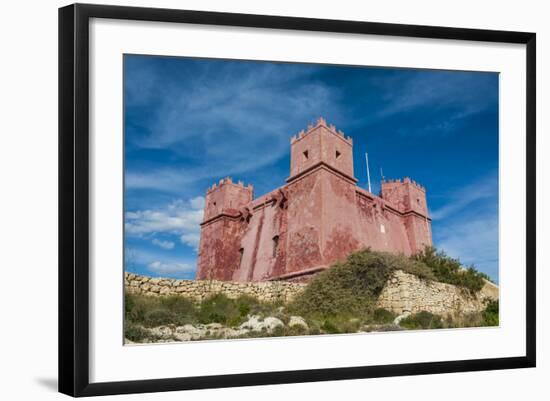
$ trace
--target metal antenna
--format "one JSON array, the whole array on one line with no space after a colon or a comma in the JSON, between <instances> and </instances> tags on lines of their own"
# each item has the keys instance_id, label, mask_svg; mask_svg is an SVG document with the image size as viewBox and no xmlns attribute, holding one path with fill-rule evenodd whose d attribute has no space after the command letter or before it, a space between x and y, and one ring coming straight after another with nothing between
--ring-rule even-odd
<instances>
[{"instance_id":1,"label":"metal antenna","mask_svg":"<svg viewBox=\"0 0 550 401\"><path fill-rule=\"evenodd\" d=\"M368 158L368 153L365 153L366 161L367 174L368 184L368 190L371 194L372 192L371 185L370 174Z\"/></svg>"}]
</instances>

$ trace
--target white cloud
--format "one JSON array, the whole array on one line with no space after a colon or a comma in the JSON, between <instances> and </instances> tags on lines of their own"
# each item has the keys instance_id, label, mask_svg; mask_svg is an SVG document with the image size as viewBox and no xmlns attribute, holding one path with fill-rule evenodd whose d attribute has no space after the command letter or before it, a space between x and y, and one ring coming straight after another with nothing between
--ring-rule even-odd
<instances>
[{"instance_id":1,"label":"white cloud","mask_svg":"<svg viewBox=\"0 0 550 401\"><path fill-rule=\"evenodd\" d=\"M159 274L168 274L170 275L182 273L187 273L193 271L194 269L193 265L183 263L179 263L165 262L155 261L148 264L148 269L153 272Z\"/></svg>"},{"instance_id":2,"label":"white cloud","mask_svg":"<svg viewBox=\"0 0 550 401\"><path fill-rule=\"evenodd\" d=\"M205 198L202 196L197 196L199 197L192 198L189 202L190 206L194 209L204 209L205 202Z\"/></svg>"},{"instance_id":3,"label":"white cloud","mask_svg":"<svg viewBox=\"0 0 550 401\"><path fill-rule=\"evenodd\" d=\"M198 247L200 239L200 234L198 233L187 233L189 234L185 234L180 237L180 241L184 244L188 245L192 247L196 250L198 250Z\"/></svg>"},{"instance_id":4,"label":"white cloud","mask_svg":"<svg viewBox=\"0 0 550 401\"><path fill-rule=\"evenodd\" d=\"M139 271L140 268L146 268L149 272L155 276L179 278L190 278L194 277L194 273L196 268L195 261L188 258L175 256L172 252L168 257L164 251L146 251L146 250L127 247L125 250L125 268L129 271Z\"/></svg>"},{"instance_id":5,"label":"white cloud","mask_svg":"<svg viewBox=\"0 0 550 401\"><path fill-rule=\"evenodd\" d=\"M444 250L449 255L459 259L465 266L473 265L478 269L488 274L495 279L498 279L499 237L499 230L498 217L497 214L466 218L451 222L443 227L438 227L437 234L437 248Z\"/></svg>"},{"instance_id":6,"label":"white cloud","mask_svg":"<svg viewBox=\"0 0 550 401\"><path fill-rule=\"evenodd\" d=\"M127 235L138 237L148 235L154 235L158 233L167 233L181 236L183 243L196 248L200 234L200 224L203 217L204 197L197 197L189 200L177 200L171 203L167 207L160 209L130 211L125 214L125 231ZM169 241L162 241L157 239L153 239L153 243L165 249L172 249L175 244Z\"/></svg>"},{"instance_id":7,"label":"white cloud","mask_svg":"<svg viewBox=\"0 0 550 401\"><path fill-rule=\"evenodd\" d=\"M488 199L492 197L497 197L498 193L498 174L494 172L469 185L454 191L450 195L451 201L438 209L431 211L430 215L433 220L439 220L448 217L465 208L469 205L479 200Z\"/></svg>"},{"instance_id":8,"label":"white cloud","mask_svg":"<svg viewBox=\"0 0 550 401\"><path fill-rule=\"evenodd\" d=\"M443 250L449 255L460 260L466 266L473 265L478 269L490 275L493 279L498 280L499 250L498 199L498 173L494 171L464 187L451 191L448 196L450 200L447 204L432 212L434 241L437 248Z\"/></svg>"},{"instance_id":9,"label":"white cloud","mask_svg":"<svg viewBox=\"0 0 550 401\"><path fill-rule=\"evenodd\" d=\"M152 241L153 244L158 246L164 249L169 250L174 248L175 244L174 242L165 240L160 240L156 238L155 237Z\"/></svg>"}]
</instances>

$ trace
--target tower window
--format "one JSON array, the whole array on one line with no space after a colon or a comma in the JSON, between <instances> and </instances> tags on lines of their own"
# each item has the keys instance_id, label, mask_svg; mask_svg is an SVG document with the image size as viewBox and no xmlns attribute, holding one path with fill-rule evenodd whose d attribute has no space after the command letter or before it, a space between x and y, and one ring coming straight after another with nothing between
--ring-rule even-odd
<instances>
[{"instance_id":1,"label":"tower window","mask_svg":"<svg viewBox=\"0 0 550 401\"><path fill-rule=\"evenodd\" d=\"M309 156L308 153L307 149L306 151L303 152L304 160L307 160Z\"/></svg>"},{"instance_id":2,"label":"tower window","mask_svg":"<svg viewBox=\"0 0 550 401\"><path fill-rule=\"evenodd\" d=\"M273 237L273 255L271 256L275 257L277 256L279 241L279 236L277 235Z\"/></svg>"},{"instance_id":3,"label":"tower window","mask_svg":"<svg viewBox=\"0 0 550 401\"><path fill-rule=\"evenodd\" d=\"M337 160L340 156L342 154L337 150L336 149L335 156Z\"/></svg>"},{"instance_id":4,"label":"tower window","mask_svg":"<svg viewBox=\"0 0 550 401\"><path fill-rule=\"evenodd\" d=\"M239 251L239 268L241 267L243 258L244 250L244 248L240 248Z\"/></svg>"}]
</instances>

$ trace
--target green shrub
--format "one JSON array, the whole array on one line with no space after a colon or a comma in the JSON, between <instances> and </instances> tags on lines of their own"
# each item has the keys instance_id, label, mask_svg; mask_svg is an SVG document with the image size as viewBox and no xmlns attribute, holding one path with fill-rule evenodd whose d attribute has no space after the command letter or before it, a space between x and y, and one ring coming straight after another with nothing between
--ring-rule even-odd
<instances>
[{"instance_id":1,"label":"green shrub","mask_svg":"<svg viewBox=\"0 0 550 401\"><path fill-rule=\"evenodd\" d=\"M325 320L322 325L321 328L325 333L331 334L335 334L340 333L340 331L333 321L329 320Z\"/></svg>"},{"instance_id":2,"label":"green shrub","mask_svg":"<svg viewBox=\"0 0 550 401\"><path fill-rule=\"evenodd\" d=\"M492 283L496 284L495 282L490 276L483 272L477 271L478 274L484 279Z\"/></svg>"},{"instance_id":3,"label":"green shrub","mask_svg":"<svg viewBox=\"0 0 550 401\"><path fill-rule=\"evenodd\" d=\"M402 270L426 279L435 279L431 269L421 262L404 256L381 252L375 252L368 249L350 254L344 262L334 264L331 268L319 273L288 307L290 311L314 319L323 320L337 316L346 317L355 317L365 321L372 318L377 298L389 279L393 270Z\"/></svg>"},{"instance_id":4,"label":"green shrub","mask_svg":"<svg viewBox=\"0 0 550 401\"><path fill-rule=\"evenodd\" d=\"M274 303L266 302L261 302L256 298L252 296L248 295L241 295L234 300L239 310L239 312L242 317L246 317L248 315L265 315L275 313L278 306Z\"/></svg>"},{"instance_id":5,"label":"green shrub","mask_svg":"<svg viewBox=\"0 0 550 401\"><path fill-rule=\"evenodd\" d=\"M125 308L125 318L129 321L136 323L143 323L145 313L148 308L144 305L145 301L144 296L129 293L125 293L125 298L124 302Z\"/></svg>"},{"instance_id":6,"label":"green shrub","mask_svg":"<svg viewBox=\"0 0 550 401\"><path fill-rule=\"evenodd\" d=\"M361 323L360 319L356 318L334 317L329 318L321 322L320 329L323 332L328 334L351 333L357 332L361 328Z\"/></svg>"},{"instance_id":7,"label":"green shrub","mask_svg":"<svg viewBox=\"0 0 550 401\"><path fill-rule=\"evenodd\" d=\"M368 313L389 277L390 269L386 260L387 256L379 253L372 253L368 251L351 254L344 263L337 263L330 268L318 274L309 284L302 293L298 295L289 307L290 310L302 316L321 318L341 316L355 316Z\"/></svg>"},{"instance_id":8,"label":"green shrub","mask_svg":"<svg viewBox=\"0 0 550 401\"><path fill-rule=\"evenodd\" d=\"M388 324L392 323L397 316L398 315L393 312L382 308L378 308L374 310L371 321L368 323L381 324Z\"/></svg>"},{"instance_id":9,"label":"green shrub","mask_svg":"<svg viewBox=\"0 0 550 401\"><path fill-rule=\"evenodd\" d=\"M223 294L215 294L200 303L198 315L198 322L205 324L215 322L232 326L236 326L246 321L249 315L277 316L277 310L278 304L274 303L262 302L252 296L242 295L235 299L231 299Z\"/></svg>"},{"instance_id":10,"label":"green shrub","mask_svg":"<svg viewBox=\"0 0 550 401\"><path fill-rule=\"evenodd\" d=\"M152 335L150 335L148 331L141 326L131 323L125 321L124 330L124 337L129 340L135 342L141 342L145 339L155 340Z\"/></svg>"},{"instance_id":11,"label":"green shrub","mask_svg":"<svg viewBox=\"0 0 550 401\"><path fill-rule=\"evenodd\" d=\"M424 250L415 255L410 259L421 262L430 268L436 280L442 282L462 287L472 292L477 292L485 285L485 281L488 277L487 275L478 271L473 266L466 269L463 268L459 260L449 257L442 251L438 251L432 247L426 247Z\"/></svg>"},{"instance_id":12,"label":"green shrub","mask_svg":"<svg viewBox=\"0 0 550 401\"><path fill-rule=\"evenodd\" d=\"M242 316L246 316L250 313L251 309L251 308L250 304L246 303L239 303L238 305L239 315Z\"/></svg>"},{"instance_id":13,"label":"green shrub","mask_svg":"<svg viewBox=\"0 0 550 401\"><path fill-rule=\"evenodd\" d=\"M400 326L409 329L434 329L443 328L443 323L441 317L426 311L422 311L416 314L412 314L405 318L400 321Z\"/></svg>"},{"instance_id":14,"label":"green shrub","mask_svg":"<svg viewBox=\"0 0 550 401\"><path fill-rule=\"evenodd\" d=\"M172 295L171 296L161 297L158 298L161 307L170 311L181 318L184 316L193 317L196 312L196 307L194 302L189 299L182 296Z\"/></svg>"},{"instance_id":15,"label":"green shrub","mask_svg":"<svg viewBox=\"0 0 550 401\"><path fill-rule=\"evenodd\" d=\"M190 300L184 297L178 296L154 297L137 294L125 293L125 317L129 322L137 324L147 327L151 327L168 324L181 325L195 322L197 313L195 304Z\"/></svg>"},{"instance_id":16,"label":"green shrub","mask_svg":"<svg viewBox=\"0 0 550 401\"><path fill-rule=\"evenodd\" d=\"M449 315L445 318L444 323L444 328L456 328L475 327L479 327L484 326L482 319L482 313L478 312L474 312L472 313Z\"/></svg>"},{"instance_id":17,"label":"green shrub","mask_svg":"<svg viewBox=\"0 0 550 401\"><path fill-rule=\"evenodd\" d=\"M443 328L459 328L474 327L497 326L499 325L499 305L498 301L492 301L487 304L485 309L479 312L463 313L452 315L448 315L443 321Z\"/></svg>"},{"instance_id":18,"label":"green shrub","mask_svg":"<svg viewBox=\"0 0 550 401\"><path fill-rule=\"evenodd\" d=\"M198 319L200 323L206 324L214 322L224 324L228 323L229 321L234 322L239 320L240 314L239 309L234 301L223 294L214 294L201 302Z\"/></svg>"},{"instance_id":19,"label":"green shrub","mask_svg":"<svg viewBox=\"0 0 550 401\"><path fill-rule=\"evenodd\" d=\"M144 327L153 327L163 325L172 324L176 324L177 316L172 312L168 310L159 308L158 309L154 309L146 311L144 316L143 323Z\"/></svg>"},{"instance_id":20,"label":"green shrub","mask_svg":"<svg viewBox=\"0 0 550 401\"><path fill-rule=\"evenodd\" d=\"M137 296L131 293L125 292L124 297L124 301L125 313L126 315L130 313L134 310L135 306L135 302L134 299Z\"/></svg>"},{"instance_id":21,"label":"green shrub","mask_svg":"<svg viewBox=\"0 0 550 401\"><path fill-rule=\"evenodd\" d=\"M499 304L498 300L489 302L482 314L482 326L499 326Z\"/></svg>"}]
</instances>

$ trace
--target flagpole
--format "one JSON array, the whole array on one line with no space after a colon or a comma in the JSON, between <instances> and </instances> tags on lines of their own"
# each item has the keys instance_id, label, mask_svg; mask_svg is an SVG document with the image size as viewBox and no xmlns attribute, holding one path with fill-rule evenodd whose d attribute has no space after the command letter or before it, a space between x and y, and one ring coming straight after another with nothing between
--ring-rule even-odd
<instances>
[{"instance_id":1,"label":"flagpole","mask_svg":"<svg viewBox=\"0 0 550 401\"><path fill-rule=\"evenodd\" d=\"M366 161L367 174L368 184L368 190L371 194L372 193L371 184L370 175L369 166L368 157L368 153L365 153Z\"/></svg>"}]
</instances>

